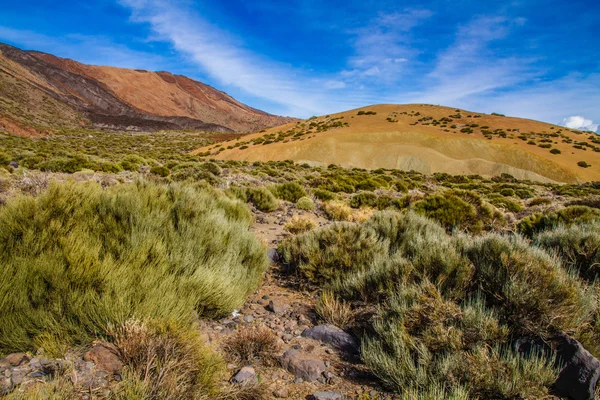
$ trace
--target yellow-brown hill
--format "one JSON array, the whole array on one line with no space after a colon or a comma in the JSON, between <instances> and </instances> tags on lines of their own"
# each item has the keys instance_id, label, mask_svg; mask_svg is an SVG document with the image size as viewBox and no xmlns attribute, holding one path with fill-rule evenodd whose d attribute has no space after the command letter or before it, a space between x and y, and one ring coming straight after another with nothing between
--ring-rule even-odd
<instances>
[{"instance_id":1,"label":"yellow-brown hill","mask_svg":"<svg viewBox=\"0 0 600 400\"><path fill-rule=\"evenodd\" d=\"M574 182L600 181L600 135L572 130L559 126L531 120L479 113L440 106L411 104L407 105L377 105L283 125L214 146L198 149L194 154L225 160L266 161L292 160L313 165L337 164L342 166L371 169L384 168L418 171L424 173L444 172L452 174L476 174L488 177L507 173L519 179L552 182Z\"/></svg>"}]
</instances>

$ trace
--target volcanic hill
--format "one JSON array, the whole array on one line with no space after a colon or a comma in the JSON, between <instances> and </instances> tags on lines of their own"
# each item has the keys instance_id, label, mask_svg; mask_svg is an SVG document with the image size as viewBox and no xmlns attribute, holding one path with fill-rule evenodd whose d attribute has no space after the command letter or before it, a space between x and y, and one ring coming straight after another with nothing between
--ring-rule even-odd
<instances>
[{"instance_id":1,"label":"volcanic hill","mask_svg":"<svg viewBox=\"0 0 600 400\"><path fill-rule=\"evenodd\" d=\"M190 129L220 132L250 132L295 121L295 119L275 116L250 107L207 85L186 77L165 72L154 72L102 66L93 66L35 51L24 51L0 42L0 131L27 136L41 136L61 127L85 127L100 129L150 131L164 129Z\"/></svg>"},{"instance_id":2,"label":"volcanic hill","mask_svg":"<svg viewBox=\"0 0 600 400\"><path fill-rule=\"evenodd\" d=\"M418 104L403 105L378 105L286 124L228 142L199 149L193 154L227 160L266 161L292 160L313 165L337 164L342 166L372 169L385 168L417 171L423 173L443 172L458 175L476 174L488 177L509 174L519 179L547 182L583 182L600 180L600 136L532 120L508 117L498 114L485 114L441 106Z\"/></svg>"}]
</instances>

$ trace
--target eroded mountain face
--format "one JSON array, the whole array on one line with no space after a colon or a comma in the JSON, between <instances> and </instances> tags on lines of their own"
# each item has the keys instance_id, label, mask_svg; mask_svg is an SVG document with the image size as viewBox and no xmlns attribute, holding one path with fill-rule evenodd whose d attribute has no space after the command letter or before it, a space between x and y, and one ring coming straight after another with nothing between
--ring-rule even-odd
<instances>
[{"instance_id":1,"label":"eroded mountain face","mask_svg":"<svg viewBox=\"0 0 600 400\"><path fill-rule=\"evenodd\" d=\"M293 119L271 115L244 105L226 94L200 82L165 72L154 72L108 67L91 66L43 53L22 50L0 43L0 127L10 133L31 136L40 135L53 128L61 126L84 126L122 130L192 129L222 132L251 132L289 122Z\"/></svg>"}]
</instances>

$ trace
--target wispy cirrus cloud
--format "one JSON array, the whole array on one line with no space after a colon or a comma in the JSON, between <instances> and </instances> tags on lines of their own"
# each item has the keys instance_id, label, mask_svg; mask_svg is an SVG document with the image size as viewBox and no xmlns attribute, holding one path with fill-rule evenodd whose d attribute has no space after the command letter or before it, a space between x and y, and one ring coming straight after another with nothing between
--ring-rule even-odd
<instances>
[{"instance_id":1,"label":"wispy cirrus cloud","mask_svg":"<svg viewBox=\"0 0 600 400\"><path fill-rule=\"evenodd\" d=\"M369 22L366 26L355 29L349 33L355 36L353 43L355 54L348 59L349 68L340 73L345 79L354 81L364 79L375 80L387 83L403 79L401 73L411 67L406 64L420 52L413 44L410 31L434 14L428 9L409 9L402 12L397 11L389 14L381 14Z\"/></svg>"},{"instance_id":2,"label":"wispy cirrus cloud","mask_svg":"<svg viewBox=\"0 0 600 400\"><path fill-rule=\"evenodd\" d=\"M299 68L272 60L244 48L244 43L239 39L206 20L184 5L175 6L171 3L151 0L122 0L121 3L132 10L132 20L136 22L147 23L158 39L165 40L171 43L175 49L185 54L201 67L213 78L222 84L236 87L256 97L265 99L279 104L279 113L304 116L321 112L325 109L333 109L342 99L326 91L345 88L345 83L334 76L315 76ZM357 95L344 98L343 103L360 105L365 99Z\"/></svg>"},{"instance_id":3,"label":"wispy cirrus cloud","mask_svg":"<svg viewBox=\"0 0 600 400\"><path fill-rule=\"evenodd\" d=\"M437 56L432 70L426 75L427 87L414 94L418 102L441 104L456 104L460 102L469 103L469 99L486 92L491 92L513 86L534 77L537 73L530 68L530 61L521 57L496 55L490 47L494 42L503 39L510 34L515 26L522 24L522 20L518 18L512 19L502 16L479 16L457 29L455 41L447 48L441 51Z\"/></svg>"}]
</instances>

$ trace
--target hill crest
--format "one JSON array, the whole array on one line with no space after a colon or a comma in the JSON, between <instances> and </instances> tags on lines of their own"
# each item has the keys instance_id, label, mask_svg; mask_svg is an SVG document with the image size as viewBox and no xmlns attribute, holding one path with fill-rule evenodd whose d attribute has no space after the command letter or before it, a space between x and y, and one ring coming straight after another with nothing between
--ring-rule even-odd
<instances>
[{"instance_id":1,"label":"hill crest","mask_svg":"<svg viewBox=\"0 0 600 400\"><path fill-rule=\"evenodd\" d=\"M198 149L195 154L221 159L256 161L282 160L289 159L314 165L338 164L343 166L372 169L387 168L418 171L424 173L444 172L454 174L493 176L505 173L520 179L551 182L579 182L600 180L600 136L537 121L503 116L499 114L486 114L448 107L419 104L396 105L380 104L296 122L249 135L236 141ZM584 161L589 167L579 166Z\"/></svg>"}]
</instances>

